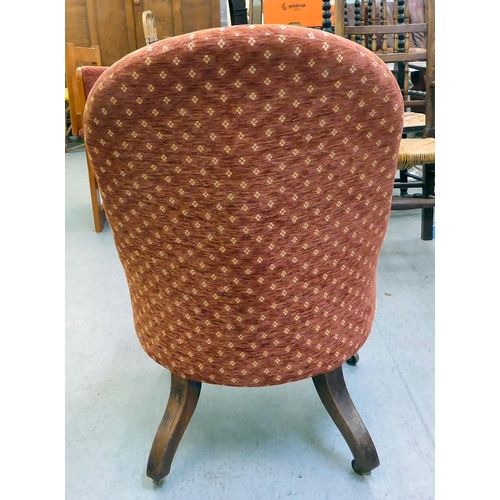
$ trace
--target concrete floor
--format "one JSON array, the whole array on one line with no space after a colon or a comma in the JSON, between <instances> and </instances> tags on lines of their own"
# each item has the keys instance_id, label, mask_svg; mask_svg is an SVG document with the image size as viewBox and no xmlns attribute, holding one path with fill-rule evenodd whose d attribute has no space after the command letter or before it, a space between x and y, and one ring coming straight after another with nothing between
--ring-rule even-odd
<instances>
[{"instance_id":1,"label":"concrete floor","mask_svg":"<svg viewBox=\"0 0 500 500\"><path fill-rule=\"evenodd\" d=\"M171 472L162 487L156 487L145 474L149 451L168 398L171 376L144 353L135 335L127 287L108 224L102 234L94 233L84 150L80 149L66 154L66 469L66 500L134 500L168 498L178 500L220 500L295 499L299 500L434 499L434 360L434 241L420 240L420 211L393 212L379 262L377 312L372 334L360 353L360 362L355 368L345 365L344 372L348 389L377 447L381 465L368 477L357 476L350 467L351 452L320 402L311 380L270 388L232 388L203 385L198 406L173 461Z\"/></svg>"}]
</instances>

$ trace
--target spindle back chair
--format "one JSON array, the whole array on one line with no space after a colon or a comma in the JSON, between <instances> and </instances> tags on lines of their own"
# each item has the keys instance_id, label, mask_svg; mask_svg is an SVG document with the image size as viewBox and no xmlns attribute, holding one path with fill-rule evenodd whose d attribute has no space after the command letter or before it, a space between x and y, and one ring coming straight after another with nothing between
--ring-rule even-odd
<instances>
[{"instance_id":1,"label":"spindle back chair","mask_svg":"<svg viewBox=\"0 0 500 500\"><path fill-rule=\"evenodd\" d=\"M434 0L396 0L392 2L385 0L356 0L352 5L343 0L334 0L334 22L332 27L331 8L328 2L323 3L323 29L359 44L376 54L381 60L390 65L401 89L405 110L405 124L398 165L399 174L395 182L395 187L401 194L393 199L393 210L422 209L421 237L425 240L432 240L435 199L434 187L435 161L435 20ZM410 66L417 63L425 68L426 76L425 92L411 90ZM411 171L417 166L421 172ZM419 192L409 192L415 188Z\"/></svg>"},{"instance_id":2,"label":"spindle back chair","mask_svg":"<svg viewBox=\"0 0 500 500\"><path fill-rule=\"evenodd\" d=\"M427 61L428 25L434 23L434 0L423 0L418 2L413 0L396 0L392 2L385 0L356 0L352 8L348 9L348 3L344 0L334 0L334 26L333 30L336 35L345 37L360 44L373 52L385 62L394 65L393 69L402 90L404 101L406 107L425 106L425 97L421 94L416 94L412 96L410 74L410 63L417 61L422 62ZM323 29L332 29L330 18L324 16ZM324 12L330 12L327 2L324 6Z\"/></svg>"}]
</instances>

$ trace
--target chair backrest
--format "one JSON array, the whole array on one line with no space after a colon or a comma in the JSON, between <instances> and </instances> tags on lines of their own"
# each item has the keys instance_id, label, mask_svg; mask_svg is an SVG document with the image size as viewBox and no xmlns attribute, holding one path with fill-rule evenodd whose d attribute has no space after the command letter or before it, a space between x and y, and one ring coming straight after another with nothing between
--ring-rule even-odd
<instances>
[{"instance_id":1,"label":"chair backrest","mask_svg":"<svg viewBox=\"0 0 500 500\"><path fill-rule=\"evenodd\" d=\"M428 26L426 48L426 94L425 99L426 103L425 107L426 119L425 137L435 137L435 9L434 0L429 0L426 5L427 22Z\"/></svg>"},{"instance_id":2,"label":"chair backrest","mask_svg":"<svg viewBox=\"0 0 500 500\"><path fill-rule=\"evenodd\" d=\"M76 77L76 68L83 65L92 65L101 66L101 61L100 48L96 45L89 47L78 47L71 43L65 43L65 69L69 100L71 124L73 135L79 135L80 131L83 127L83 119L81 113L84 104L80 102Z\"/></svg>"},{"instance_id":3,"label":"chair backrest","mask_svg":"<svg viewBox=\"0 0 500 500\"><path fill-rule=\"evenodd\" d=\"M76 69L76 76L78 93L79 97L79 101L82 106L79 111L83 113L84 107L88 96L91 90L100 76L108 67L104 66L81 66Z\"/></svg>"},{"instance_id":4,"label":"chair backrest","mask_svg":"<svg viewBox=\"0 0 500 500\"><path fill-rule=\"evenodd\" d=\"M334 5L335 25L335 33L340 36L347 36L352 40L365 46L373 52L380 50L384 55L386 62L393 62L401 59L396 56L388 54L409 52L411 48L426 49L427 17L427 6L428 0L397 0L393 1L381 0L357 0L353 3L348 3L344 0L335 0ZM411 51L413 55L418 55L419 51ZM418 58L414 60L422 60Z\"/></svg>"},{"instance_id":5,"label":"chair backrest","mask_svg":"<svg viewBox=\"0 0 500 500\"><path fill-rule=\"evenodd\" d=\"M368 1L355 0L354 5L348 5L345 0L335 0L334 23L335 34L346 37L360 44L375 53L386 63L394 63L397 78L401 88L406 106L410 107L425 106L425 97L421 95L420 99L411 99L409 70L409 63L417 61L427 61L430 50L429 43L434 43L433 37L428 37L429 30L434 30L434 0L397 0L390 2L386 0Z\"/></svg>"},{"instance_id":6,"label":"chair backrest","mask_svg":"<svg viewBox=\"0 0 500 500\"><path fill-rule=\"evenodd\" d=\"M84 118L88 155L101 190L108 219L129 286L137 335L147 354L180 377L222 385L255 386L285 383L332 371L357 352L370 333L375 311L376 266L389 218L403 119L402 97L397 83L385 64L365 48L320 30L289 26L245 25L204 30L160 41L130 54L108 68L89 94Z\"/></svg>"},{"instance_id":7,"label":"chair backrest","mask_svg":"<svg viewBox=\"0 0 500 500\"><path fill-rule=\"evenodd\" d=\"M156 26L156 21L153 13L149 10L142 13L142 21L144 33L145 41L146 45L157 42L158 38Z\"/></svg>"}]
</instances>

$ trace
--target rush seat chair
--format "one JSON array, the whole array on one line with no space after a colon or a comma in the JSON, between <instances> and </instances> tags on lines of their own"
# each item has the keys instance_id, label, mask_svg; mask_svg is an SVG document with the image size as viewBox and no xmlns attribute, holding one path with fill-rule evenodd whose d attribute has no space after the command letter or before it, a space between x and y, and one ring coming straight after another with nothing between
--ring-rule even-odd
<instances>
[{"instance_id":1,"label":"rush seat chair","mask_svg":"<svg viewBox=\"0 0 500 500\"><path fill-rule=\"evenodd\" d=\"M276 385L312 378L322 402L352 451L354 472L367 475L380 464L375 446L347 391L341 368L368 339L374 318L377 262L387 228L403 123L403 103L400 90L388 67L369 50L330 33L307 28L273 25L245 25L199 31L162 40L129 54L106 70L94 85L87 99L84 122L89 160L97 178L113 237L128 283L137 336L147 355L171 372L171 394L149 456L146 474L159 484L168 475L174 455L197 404L202 384L253 387Z\"/></svg>"},{"instance_id":2,"label":"rush seat chair","mask_svg":"<svg viewBox=\"0 0 500 500\"><path fill-rule=\"evenodd\" d=\"M392 205L393 210L421 209L421 239L426 240L433 240L433 230L435 199L435 0L397 0L392 2L385 0L356 1L348 4L345 0L334 0L335 34L344 37L369 49L385 62L395 66L397 79L403 96L405 109L404 137L401 143L400 156L398 163L398 176L393 187L400 189L401 196L395 196ZM425 92L413 91L410 87L410 66L417 64L426 68L426 77ZM331 30L331 21L330 2L323 3L324 30ZM417 189L417 193L409 194L409 189ZM417 132L418 137L409 137L413 132ZM411 170L420 167L421 173ZM411 111L416 109L420 112Z\"/></svg>"}]
</instances>

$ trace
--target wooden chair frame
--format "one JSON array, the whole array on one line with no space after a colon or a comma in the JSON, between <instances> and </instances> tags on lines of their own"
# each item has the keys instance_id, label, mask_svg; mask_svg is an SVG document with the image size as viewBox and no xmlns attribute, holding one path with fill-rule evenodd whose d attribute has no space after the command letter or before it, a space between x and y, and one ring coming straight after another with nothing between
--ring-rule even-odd
<instances>
[{"instance_id":1,"label":"wooden chair frame","mask_svg":"<svg viewBox=\"0 0 500 500\"><path fill-rule=\"evenodd\" d=\"M96 179L89 160L87 149L85 149L88 173L91 198L91 202L94 226L96 233L102 232L105 223L107 219L102 202L102 198L100 192ZM86 99L86 95L82 73L82 68L78 67L76 70L76 79L78 95L79 99L78 98L79 107L76 114L83 119L83 115Z\"/></svg>"},{"instance_id":2,"label":"wooden chair frame","mask_svg":"<svg viewBox=\"0 0 500 500\"><path fill-rule=\"evenodd\" d=\"M414 198L393 199L392 210L422 209L421 222L421 240L432 240L434 236L433 224L434 220L435 194L435 163L433 161L428 163L423 162L421 175L416 175L403 169L399 169L399 176L396 180L395 187L403 188L422 187L421 197ZM435 137L435 0L426 0L426 6L427 28L426 65L425 115L425 127L423 133L423 138L429 140Z\"/></svg>"},{"instance_id":3,"label":"wooden chair frame","mask_svg":"<svg viewBox=\"0 0 500 500\"><path fill-rule=\"evenodd\" d=\"M435 0L424 0L426 22L410 23L409 0L394 0L393 5L393 24L388 23L388 1L365 1L356 0L354 4L355 26L347 25L347 6L345 0L335 0L334 21L333 28L331 21L331 6L327 1L323 5L323 30L348 38L371 50L384 62L394 64L394 73L402 92L405 108L408 112L412 107L425 107L425 113L405 113L405 126L403 130L403 141L410 132L422 135L427 145L435 135ZM415 153L415 163L409 166L406 161L400 164L394 187L401 190L401 196L393 198L392 210L422 209L421 237L424 241L433 239L433 218L435 202L435 193L434 189L435 169L434 159L430 162L420 160L419 155ZM409 87L410 77L410 64L423 61L426 67L426 92L417 93L417 98L413 98ZM426 48L410 47L410 36L415 33L426 34ZM407 171L413 166L422 165L422 174ZM408 189L421 188L421 193L412 196L408 195ZM377 12L375 7L380 7L380 23L376 23ZM393 41L392 49L387 42L391 37Z\"/></svg>"},{"instance_id":4,"label":"wooden chair frame","mask_svg":"<svg viewBox=\"0 0 500 500\"><path fill-rule=\"evenodd\" d=\"M148 45L157 42L159 39L157 33L156 25L156 21L153 12L148 10L142 13L142 21L145 40L146 45Z\"/></svg>"},{"instance_id":5,"label":"wooden chair frame","mask_svg":"<svg viewBox=\"0 0 500 500\"><path fill-rule=\"evenodd\" d=\"M376 1L362 1L356 0L354 4L356 25L352 26L345 25L345 0L335 0L334 21L334 31L336 35L346 37L361 44L375 53L386 63L394 63L397 77L401 87L406 106L425 106L425 99L411 100L409 86L410 80L409 63L416 61L427 61L427 48L410 48L409 37L416 33L428 34L428 25L433 23L433 18L429 19L429 8L427 8L427 22L419 23L410 23L409 0L393 1L393 24L388 24L388 2L384 0L377 3L381 6L380 19L380 24L376 24ZM376 36L381 38L380 48L378 48ZM326 23L331 30L331 24L328 17ZM392 39L393 47L389 47L389 39ZM427 6L435 1L425 1Z\"/></svg>"},{"instance_id":6,"label":"wooden chair frame","mask_svg":"<svg viewBox=\"0 0 500 500\"><path fill-rule=\"evenodd\" d=\"M345 383L342 366L330 372L312 377L313 384L326 410L344 438L354 458L350 464L357 475L366 476L371 475L371 471L381 464L373 441L351 398ZM171 372L171 380L169 400L152 445L147 465L147 476L151 478L156 485L162 485L169 473L176 452L197 405L203 383L192 380L184 379Z\"/></svg>"},{"instance_id":7,"label":"wooden chair frame","mask_svg":"<svg viewBox=\"0 0 500 500\"><path fill-rule=\"evenodd\" d=\"M73 135L78 135L83 126L83 119L82 114L83 106L80 100L76 78L76 67L83 65L91 65L102 66L100 48L97 44L90 47L78 47L71 43L65 43L65 63L66 77L69 99L71 126Z\"/></svg>"}]
</instances>

